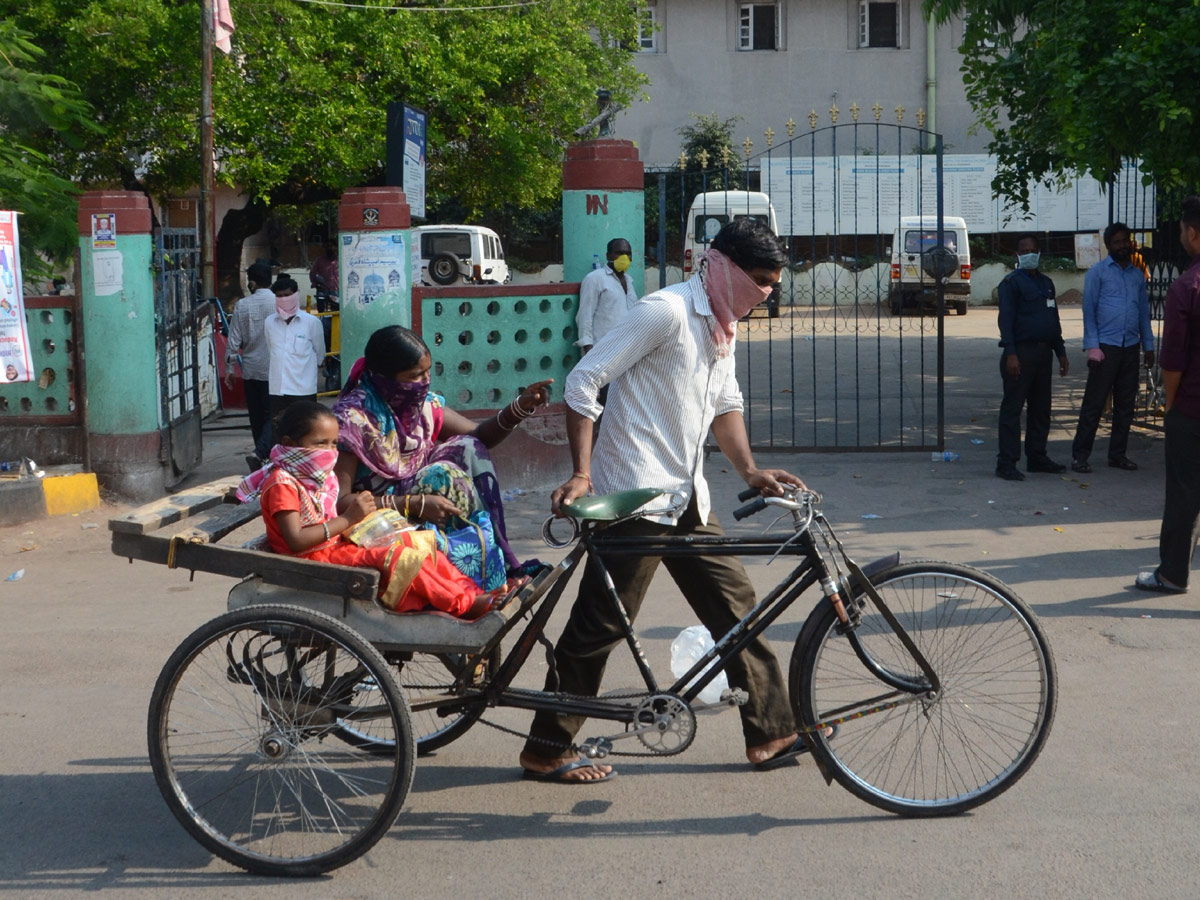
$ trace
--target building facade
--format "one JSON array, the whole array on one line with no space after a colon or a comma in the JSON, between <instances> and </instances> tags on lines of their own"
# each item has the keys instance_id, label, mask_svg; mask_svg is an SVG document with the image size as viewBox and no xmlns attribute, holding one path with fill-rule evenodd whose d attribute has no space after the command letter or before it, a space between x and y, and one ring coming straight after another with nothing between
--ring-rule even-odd
<instances>
[{"instance_id":1,"label":"building facade","mask_svg":"<svg viewBox=\"0 0 1200 900\"><path fill-rule=\"evenodd\" d=\"M635 102L616 119L616 135L636 141L647 167L667 167L676 163L682 142L677 129L694 122L692 114L715 114L722 120L740 116L733 135L737 144L749 137L755 153L766 148L765 131L772 129L776 146L786 138L786 122L795 121L797 135L809 129L810 110L818 115L817 128L831 124L830 107L838 107L840 124L851 121L850 107L857 104L860 122L874 121L874 106L879 105L881 121L896 122L898 106L903 108L904 124L916 126L918 110L925 114L925 127L943 134L947 152L970 153L985 151L988 133L968 134L975 117L967 101L959 68L963 24L957 20L932 30L922 18L919 0L777 0L773 2L742 2L738 0L642 0L648 23L639 36L636 65L649 79L647 102Z\"/></svg>"}]
</instances>

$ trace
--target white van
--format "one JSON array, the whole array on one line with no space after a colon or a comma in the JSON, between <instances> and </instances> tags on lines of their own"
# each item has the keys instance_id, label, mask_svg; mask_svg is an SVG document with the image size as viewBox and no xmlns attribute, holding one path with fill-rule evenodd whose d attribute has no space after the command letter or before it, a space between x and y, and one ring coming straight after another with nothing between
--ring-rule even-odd
<instances>
[{"instance_id":1,"label":"white van","mask_svg":"<svg viewBox=\"0 0 1200 900\"><path fill-rule=\"evenodd\" d=\"M476 284L504 284L511 281L511 274L506 262L499 237L494 231L486 227L465 225L428 225L413 228L414 280L426 285L448 286L462 282Z\"/></svg>"},{"instance_id":2,"label":"white van","mask_svg":"<svg viewBox=\"0 0 1200 900\"><path fill-rule=\"evenodd\" d=\"M936 305L939 265L943 267L940 273L946 276L945 293L948 305L952 304L956 313L961 316L967 313L970 285L971 263L967 227L963 217L943 216L942 223L944 240L940 246L938 240L938 221L936 216L903 216L894 232L890 254L890 288L888 298L890 312L897 316L904 308L923 309Z\"/></svg>"},{"instance_id":3,"label":"white van","mask_svg":"<svg viewBox=\"0 0 1200 900\"><path fill-rule=\"evenodd\" d=\"M684 243L683 273L685 278L693 275L699 259L712 239L723 226L731 221L750 217L768 226L773 233L778 233L775 211L767 194L737 190L705 192L695 196L691 204L686 221L687 227Z\"/></svg>"},{"instance_id":4,"label":"white van","mask_svg":"<svg viewBox=\"0 0 1200 900\"><path fill-rule=\"evenodd\" d=\"M687 214L684 242L683 275L685 279L694 275L700 259L709 243L722 227L730 222L748 217L768 226L774 234L778 234L776 214L767 193L736 190L705 192L695 196ZM767 301L768 315L773 318L779 315L779 289Z\"/></svg>"}]
</instances>

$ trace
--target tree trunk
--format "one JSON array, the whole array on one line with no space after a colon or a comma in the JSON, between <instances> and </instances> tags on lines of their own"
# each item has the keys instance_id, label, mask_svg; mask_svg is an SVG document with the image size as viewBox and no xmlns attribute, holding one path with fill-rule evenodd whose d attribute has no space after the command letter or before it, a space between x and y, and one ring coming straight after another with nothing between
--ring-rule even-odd
<instances>
[{"instance_id":1,"label":"tree trunk","mask_svg":"<svg viewBox=\"0 0 1200 900\"><path fill-rule=\"evenodd\" d=\"M240 209L230 209L223 218L216 239L216 292L226 310L237 299L243 296L241 277L242 248L245 240L259 231L263 226L268 216L268 207L260 200L250 200Z\"/></svg>"}]
</instances>

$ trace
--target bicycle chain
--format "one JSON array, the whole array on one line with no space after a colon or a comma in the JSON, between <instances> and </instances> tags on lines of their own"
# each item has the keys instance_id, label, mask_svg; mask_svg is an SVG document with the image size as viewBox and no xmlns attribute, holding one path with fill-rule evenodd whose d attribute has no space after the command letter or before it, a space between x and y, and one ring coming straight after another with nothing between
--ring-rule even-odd
<instances>
[{"instance_id":1,"label":"bicycle chain","mask_svg":"<svg viewBox=\"0 0 1200 900\"><path fill-rule=\"evenodd\" d=\"M481 716L477 721L494 729L538 744L542 744L565 753L583 753L582 747L575 743L568 744L544 738L535 737L527 733L515 730L488 720ZM687 749L689 745L685 744L679 749L666 752L646 752L610 750L606 756L639 757L664 757L677 755ZM604 699L629 699L647 696L643 691L626 694L605 694ZM554 699L595 700L595 697L556 694ZM693 721L695 715L693 710Z\"/></svg>"}]
</instances>

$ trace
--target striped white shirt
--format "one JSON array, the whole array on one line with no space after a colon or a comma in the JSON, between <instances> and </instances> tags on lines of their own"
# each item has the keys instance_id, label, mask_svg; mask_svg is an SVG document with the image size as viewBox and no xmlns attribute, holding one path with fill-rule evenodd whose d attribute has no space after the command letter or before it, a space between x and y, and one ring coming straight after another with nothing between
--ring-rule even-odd
<instances>
[{"instance_id":1,"label":"striped white shirt","mask_svg":"<svg viewBox=\"0 0 1200 900\"><path fill-rule=\"evenodd\" d=\"M647 517L667 525L676 522L694 491L701 520L705 522L712 506L702 470L704 442L714 417L743 409L742 396L736 380L733 348L721 359L711 332L715 321L698 275L687 281L648 295L632 307L626 317L594 345L566 379L565 401L573 410L595 421L603 411L605 421L592 453L591 478L598 493L649 487L678 493L683 504L673 516ZM600 388L612 384L603 409L596 400ZM647 508L663 509L662 497Z\"/></svg>"}]
</instances>

